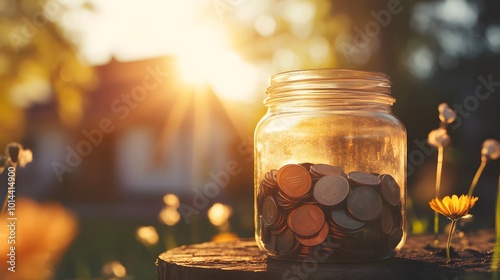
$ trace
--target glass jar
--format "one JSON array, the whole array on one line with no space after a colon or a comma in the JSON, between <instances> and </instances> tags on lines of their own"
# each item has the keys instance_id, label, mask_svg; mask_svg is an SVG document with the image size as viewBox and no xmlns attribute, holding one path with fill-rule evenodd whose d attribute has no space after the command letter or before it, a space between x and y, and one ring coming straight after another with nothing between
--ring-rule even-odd
<instances>
[{"instance_id":1,"label":"glass jar","mask_svg":"<svg viewBox=\"0 0 500 280\"><path fill-rule=\"evenodd\" d=\"M312 257L319 261L368 261L391 257L403 246L406 236L405 222L406 184L406 128L391 112L391 107L395 100L392 96L389 77L382 73L340 69L313 69L280 73L271 77L265 101L268 110L257 126L255 132L255 166L254 173L255 235L258 246L270 256L281 259L300 259Z\"/></svg>"}]
</instances>

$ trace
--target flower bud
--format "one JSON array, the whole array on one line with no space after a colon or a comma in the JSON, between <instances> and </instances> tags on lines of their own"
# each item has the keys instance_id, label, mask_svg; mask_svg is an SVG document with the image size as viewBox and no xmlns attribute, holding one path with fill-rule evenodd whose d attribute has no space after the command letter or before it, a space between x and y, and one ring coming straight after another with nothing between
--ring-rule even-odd
<instances>
[{"instance_id":1,"label":"flower bud","mask_svg":"<svg viewBox=\"0 0 500 280\"><path fill-rule=\"evenodd\" d=\"M6 154L9 158L9 161L13 164L17 163L19 157L19 153L22 151L22 147L19 143L13 142L6 145Z\"/></svg>"},{"instance_id":2,"label":"flower bud","mask_svg":"<svg viewBox=\"0 0 500 280\"><path fill-rule=\"evenodd\" d=\"M491 138L484 141L482 146L481 155L485 158L494 160L500 158L500 143L496 140Z\"/></svg>"},{"instance_id":3,"label":"flower bud","mask_svg":"<svg viewBox=\"0 0 500 280\"><path fill-rule=\"evenodd\" d=\"M454 110L449 107L447 103L441 103L438 107L439 114L439 118L442 124L447 125L455 121L457 116L457 114Z\"/></svg>"},{"instance_id":4,"label":"flower bud","mask_svg":"<svg viewBox=\"0 0 500 280\"><path fill-rule=\"evenodd\" d=\"M433 130L429 133L428 138L428 143L433 146L437 148L447 146L451 140L445 128L440 128Z\"/></svg>"},{"instance_id":5,"label":"flower bud","mask_svg":"<svg viewBox=\"0 0 500 280\"><path fill-rule=\"evenodd\" d=\"M8 158L6 156L2 155L0 155L0 174L1 174L7 165L8 163Z\"/></svg>"},{"instance_id":6,"label":"flower bud","mask_svg":"<svg viewBox=\"0 0 500 280\"><path fill-rule=\"evenodd\" d=\"M33 160L33 155L31 150L27 149L23 149L19 156L18 162L19 166L24 167Z\"/></svg>"},{"instance_id":7,"label":"flower bud","mask_svg":"<svg viewBox=\"0 0 500 280\"><path fill-rule=\"evenodd\" d=\"M33 160L33 155L30 149L24 149L21 144L14 142L11 143L9 143L6 147L6 154L8 158L8 160L12 165L19 164L19 166L24 167Z\"/></svg>"}]
</instances>

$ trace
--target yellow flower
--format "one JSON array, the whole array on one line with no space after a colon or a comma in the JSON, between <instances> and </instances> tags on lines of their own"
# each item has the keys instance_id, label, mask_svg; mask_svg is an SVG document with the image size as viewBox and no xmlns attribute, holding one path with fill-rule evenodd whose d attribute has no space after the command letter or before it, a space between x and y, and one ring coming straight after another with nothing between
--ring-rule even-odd
<instances>
[{"instance_id":1,"label":"yellow flower","mask_svg":"<svg viewBox=\"0 0 500 280\"><path fill-rule=\"evenodd\" d=\"M61 205L57 203L53 202L41 204L32 200L25 198L16 199L15 216L18 220L7 220L10 216L0 216L3 224L0 227L0 264L0 279L5 280L15 280L38 279L36 280L54 279L54 268L61 258L77 233L77 219ZM15 264L15 272L8 271L8 268Z\"/></svg>"},{"instance_id":2,"label":"yellow flower","mask_svg":"<svg viewBox=\"0 0 500 280\"><path fill-rule=\"evenodd\" d=\"M452 220L455 220L463 217L467 215L469 210L473 207L478 198L473 196L469 197L468 195L462 195L459 197L456 195L452 195L452 197L446 196L441 200L437 198L432 199L429 203L430 207L435 211L439 213Z\"/></svg>"}]
</instances>

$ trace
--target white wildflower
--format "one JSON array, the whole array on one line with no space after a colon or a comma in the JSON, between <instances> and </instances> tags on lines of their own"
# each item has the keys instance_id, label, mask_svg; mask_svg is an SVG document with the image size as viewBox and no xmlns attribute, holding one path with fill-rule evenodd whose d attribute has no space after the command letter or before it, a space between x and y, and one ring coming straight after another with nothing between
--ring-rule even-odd
<instances>
[{"instance_id":1,"label":"white wildflower","mask_svg":"<svg viewBox=\"0 0 500 280\"><path fill-rule=\"evenodd\" d=\"M500 158L500 143L496 140L491 138L484 141L482 147L481 154L482 156L487 158L488 159L495 160L499 158Z\"/></svg>"},{"instance_id":2,"label":"white wildflower","mask_svg":"<svg viewBox=\"0 0 500 280\"><path fill-rule=\"evenodd\" d=\"M444 128L439 128L434 130L433 130L429 133L428 138L428 143L436 148L443 147L447 146L451 140L449 135L447 134L447 130Z\"/></svg>"},{"instance_id":3,"label":"white wildflower","mask_svg":"<svg viewBox=\"0 0 500 280\"><path fill-rule=\"evenodd\" d=\"M30 149L24 149L21 144L14 142L11 143L9 143L6 147L6 154L8 158L9 163L12 165L19 164L19 166L24 167L33 160L33 155Z\"/></svg>"},{"instance_id":4,"label":"white wildflower","mask_svg":"<svg viewBox=\"0 0 500 280\"><path fill-rule=\"evenodd\" d=\"M455 121L457 116L457 114L454 110L449 107L447 103L442 103L438 106L439 116L440 121L441 119L442 124L447 125Z\"/></svg>"}]
</instances>

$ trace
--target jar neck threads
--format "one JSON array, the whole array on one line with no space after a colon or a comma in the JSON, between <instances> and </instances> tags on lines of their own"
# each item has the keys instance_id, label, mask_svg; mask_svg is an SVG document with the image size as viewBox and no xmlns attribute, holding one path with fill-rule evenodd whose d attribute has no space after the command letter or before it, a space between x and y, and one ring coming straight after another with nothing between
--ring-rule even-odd
<instances>
[{"instance_id":1,"label":"jar neck threads","mask_svg":"<svg viewBox=\"0 0 500 280\"><path fill-rule=\"evenodd\" d=\"M391 95L391 84L388 76L382 73L343 69L313 69L309 70L301 70L285 72L277 74L271 77L269 86L265 92L269 95L264 102L267 107L271 110L290 109L294 108L309 109L333 108L343 110L349 110L359 108L370 108L373 110L389 110L395 100Z\"/></svg>"}]
</instances>

